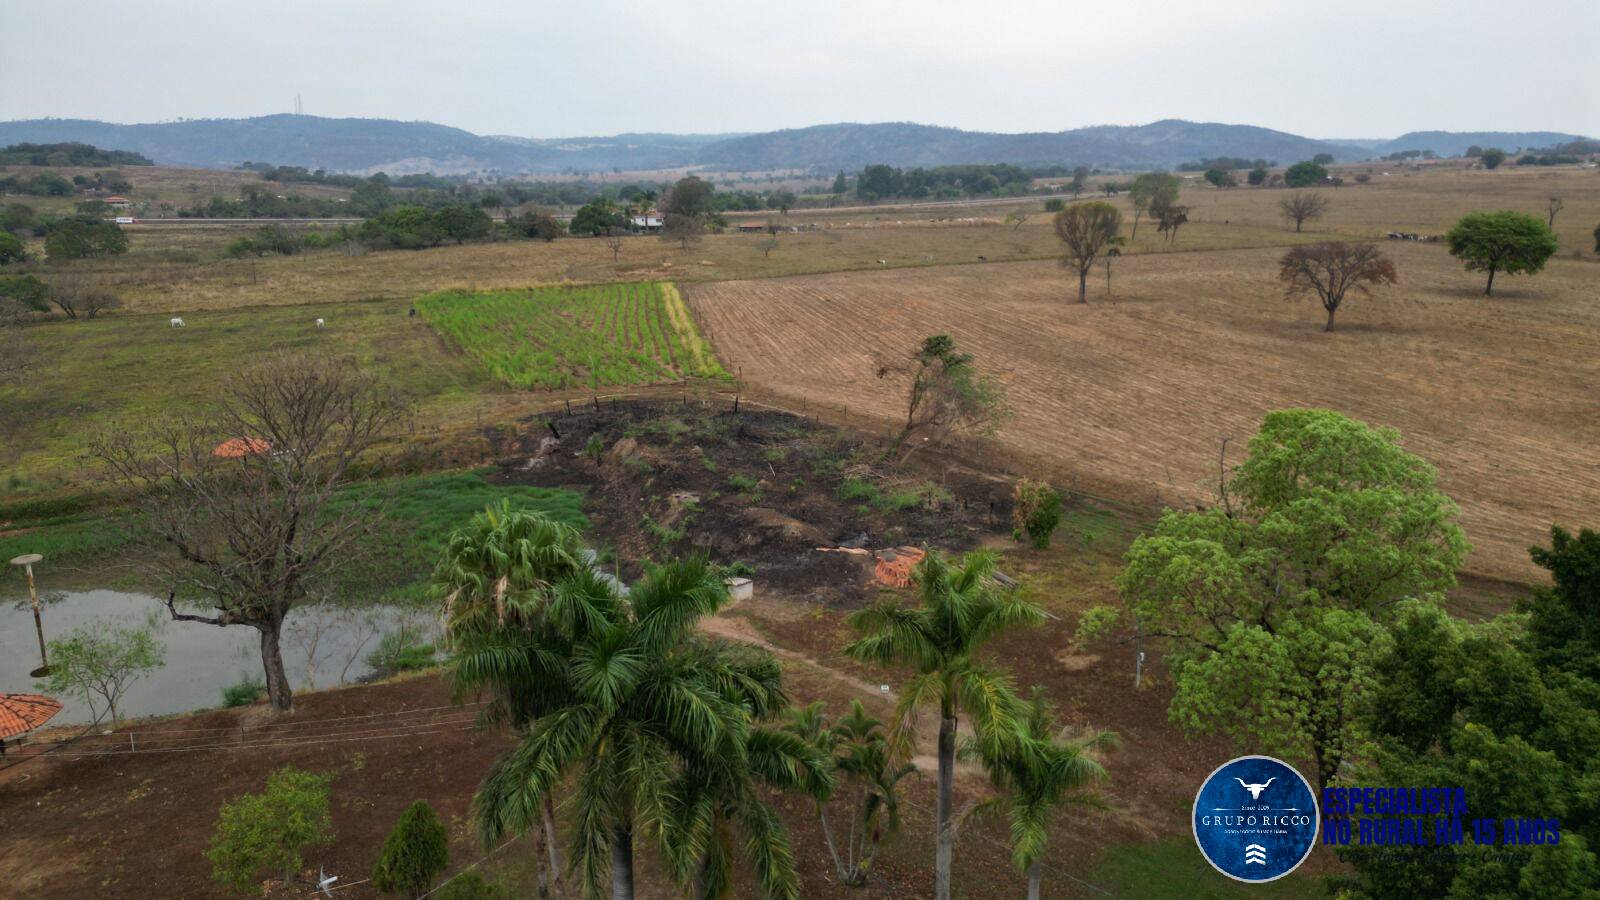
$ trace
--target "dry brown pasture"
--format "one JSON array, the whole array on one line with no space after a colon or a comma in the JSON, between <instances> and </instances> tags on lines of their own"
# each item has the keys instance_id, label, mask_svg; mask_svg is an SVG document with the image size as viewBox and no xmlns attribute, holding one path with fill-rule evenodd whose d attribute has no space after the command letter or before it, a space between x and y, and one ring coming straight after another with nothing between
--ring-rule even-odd
<instances>
[{"instance_id":1,"label":"dry brown pasture","mask_svg":"<svg viewBox=\"0 0 1600 900\"><path fill-rule=\"evenodd\" d=\"M1312 300L1287 301L1274 278L1277 249L1128 256L1115 264L1112 303L1097 280L1088 305L1076 304L1059 266L1035 262L700 284L686 287L685 294L730 368L750 383L792 398L893 422L901 413L904 383L874 377L881 360L905 357L925 335L946 331L1007 383L1016 418L998 437L1003 447L1088 489L1171 503L1210 496L1221 440L1230 436L1229 462L1237 462L1266 411L1293 406L1327 407L1403 431L1406 446L1439 467L1443 488L1461 504L1463 525L1475 547L1467 570L1493 578L1522 581L1535 575L1525 549L1544 538L1550 523L1592 526L1600 491L1600 263L1559 257L1540 276L1506 279L1493 299L1483 299L1478 275L1464 272L1440 245L1390 243L1402 283L1374 298L1351 298L1334 333L1322 333L1322 311Z\"/></svg>"},{"instance_id":2,"label":"dry brown pasture","mask_svg":"<svg viewBox=\"0 0 1600 900\"><path fill-rule=\"evenodd\" d=\"M215 225L146 225L127 228L132 252L123 257L73 265L122 297L128 311L157 313L252 306L411 298L435 290L460 287L505 288L547 283L655 279L691 282L752 279L855 270L899 269L1055 258L1060 248L1038 197L964 206L888 206L873 210L795 211L774 221L817 229L780 235L770 255L761 249L767 235L711 234L686 249L652 235L627 238L617 264L599 239L565 239L550 243L515 241L348 255L338 250L255 260L225 259L221 247L250 229ZM1561 196L1567 204L1555 223L1562 240L1561 257L1592 256L1592 230L1600 220L1600 171L1562 166L1555 169L1478 171L1429 170L1326 191L1333 203L1328 217L1296 235L1277 211L1286 190L1238 188L1221 192L1194 180L1187 182L1181 198L1191 207L1190 222L1171 243L1145 222L1123 252L1128 255L1269 247L1340 237L1376 238L1391 230L1441 234L1461 215L1472 210L1510 208L1541 214L1549 195ZM1031 217L1018 229L1002 223L1013 209L1029 209ZM184 170L237 180L244 174ZM1125 194L1112 199L1132 219Z\"/></svg>"},{"instance_id":3,"label":"dry brown pasture","mask_svg":"<svg viewBox=\"0 0 1600 900\"><path fill-rule=\"evenodd\" d=\"M480 289L515 288L538 284L652 279L691 282L764 278L840 271L921 268L1000 261L1048 259L1058 253L1058 244L1043 214L1018 230L975 216L971 222L939 222L911 219L839 224L824 229L782 234L770 255L762 251L767 235L711 234L687 248L651 235L626 238L617 263L601 240L565 239L550 243L522 241L441 246L421 251L385 251L350 255L338 250L310 252L290 257L234 259L221 257L222 246L251 229L231 225L191 226L152 225L127 227L131 250L128 256L72 265L121 297L129 311L160 313L256 306L411 298L436 290L466 287ZM1144 228L1129 253L1181 253L1204 249L1269 246L1317 239L1315 235L1295 235L1277 226L1225 226L1200 223L1186 227L1177 243L1147 240Z\"/></svg>"}]
</instances>

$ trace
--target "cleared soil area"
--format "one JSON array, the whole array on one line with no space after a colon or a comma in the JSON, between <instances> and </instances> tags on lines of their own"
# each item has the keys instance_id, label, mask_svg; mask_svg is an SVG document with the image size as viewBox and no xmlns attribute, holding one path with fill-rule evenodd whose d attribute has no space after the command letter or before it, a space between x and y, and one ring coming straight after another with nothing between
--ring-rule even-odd
<instances>
[{"instance_id":1,"label":"cleared soil area","mask_svg":"<svg viewBox=\"0 0 1600 900\"><path fill-rule=\"evenodd\" d=\"M998 437L1004 447L1091 489L1169 503L1205 498L1214 485L1220 441L1229 437L1228 460L1237 463L1266 411L1293 406L1327 407L1403 431L1406 446L1435 464L1475 547L1468 570L1491 577L1525 581L1535 574L1525 548L1543 539L1551 522L1580 526L1600 507L1600 307L1600 264L1559 258L1537 277L1501 278L1494 298L1440 246L1388 241L1402 283L1373 298L1351 297L1334 333L1322 333L1322 311L1313 300L1285 300L1275 279L1277 250L1259 250L1127 256L1115 263L1111 303L1098 268L1088 305L1078 305L1067 275L1053 263L1027 263L692 285L685 293L730 370L774 393L892 422L903 414L904 380L873 377L885 360L902 360L926 335L946 331L1007 383L1016 418Z\"/></svg>"}]
</instances>

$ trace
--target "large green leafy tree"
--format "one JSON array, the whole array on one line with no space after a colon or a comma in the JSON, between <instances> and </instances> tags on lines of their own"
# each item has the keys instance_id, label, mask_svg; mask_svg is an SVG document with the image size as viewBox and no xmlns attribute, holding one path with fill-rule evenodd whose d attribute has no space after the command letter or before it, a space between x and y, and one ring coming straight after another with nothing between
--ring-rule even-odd
<instances>
[{"instance_id":1,"label":"large green leafy tree","mask_svg":"<svg viewBox=\"0 0 1600 900\"><path fill-rule=\"evenodd\" d=\"M110 256L126 253L128 249L127 239L120 227L114 223L90 218L75 217L62 220L51 227L45 239L46 256L51 260L56 261Z\"/></svg>"},{"instance_id":2,"label":"large green leafy tree","mask_svg":"<svg viewBox=\"0 0 1600 900\"><path fill-rule=\"evenodd\" d=\"M1314 161L1302 161L1289 166L1286 170L1284 176L1285 183L1289 186L1295 188L1312 187L1322 184L1326 178L1328 173L1324 166Z\"/></svg>"},{"instance_id":3,"label":"large green leafy tree","mask_svg":"<svg viewBox=\"0 0 1600 900\"><path fill-rule=\"evenodd\" d=\"M713 211L713 200L714 188L711 183L691 174L675 182L663 199L661 207L663 213L682 216L701 221Z\"/></svg>"},{"instance_id":4,"label":"large green leafy tree","mask_svg":"<svg viewBox=\"0 0 1600 900\"><path fill-rule=\"evenodd\" d=\"M1115 745L1115 736L1108 732L1095 732L1073 739L1058 739L1059 726L1043 693L1036 688L1033 696L1019 705L1019 730L1014 742L978 748L977 753L997 790L1002 794L1001 802L1009 820L1014 863L1028 878L1028 900L1038 900L1041 895L1042 863L1048 843L1050 820L1071 806L1103 806L1102 800L1093 791L1093 786L1107 777L1103 766L1091 755L1094 750Z\"/></svg>"},{"instance_id":5,"label":"large green leafy tree","mask_svg":"<svg viewBox=\"0 0 1600 900\"><path fill-rule=\"evenodd\" d=\"M601 235L626 228L628 223L622 213L613 202L605 198L599 198L578 209L569 224L569 232L575 235Z\"/></svg>"},{"instance_id":6,"label":"large green leafy tree","mask_svg":"<svg viewBox=\"0 0 1600 900\"><path fill-rule=\"evenodd\" d=\"M488 236L493 228L493 221L481 207L462 204L455 204L438 209L433 215L436 226L443 235L452 239L461 244L468 240L476 240Z\"/></svg>"},{"instance_id":7,"label":"large green leafy tree","mask_svg":"<svg viewBox=\"0 0 1600 900\"><path fill-rule=\"evenodd\" d=\"M1558 526L1552 526L1550 548L1534 547L1530 551L1533 561L1551 573L1552 586L1538 588L1520 607L1528 614L1528 645L1539 664L1570 672L1584 678L1600 681L1600 532L1585 528L1574 534Z\"/></svg>"},{"instance_id":8,"label":"large green leafy tree","mask_svg":"<svg viewBox=\"0 0 1600 900\"><path fill-rule=\"evenodd\" d=\"M1219 505L1201 512L1169 511L1130 547L1118 585L1127 610L1144 634L1169 637L1176 690L1169 717L1192 731L1227 733L1264 751L1315 759L1319 783L1330 780L1358 737L1353 701L1372 686L1374 655L1382 649L1383 621L1407 598L1441 598L1469 549L1456 522L1456 506L1434 486L1434 468L1402 448L1395 430L1371 427L1329 410L1295 409L1269 413Z\"/></svg>"},{"instance_id":9,"label":"large green leafy tree","mask_svg":"<svg viewBox=\"0 0 1600 900\"><path fill-rule=\"evenodd\" d=\"M918 712L925 706L937 707L938 714L935 900L948 900L955 834L952 816L954 762L960 715L969 715L974 734L981 743L1000 744L1010 740L1017 727L1016 701L1008 675L983 663L977 655L987 641L1006 630L1042 622L1042 610L1022 598L997 586L992 578L998 558L990 552L972 552L956 562L937 552L930 552L911 573L922 603L912 607L896 599L878 602L852 614L847 620L862 636L845 647L845 654L864 662L911 667L917 673L903 685L896 707L892 738L898 758L905 759L914 743Z\"/></svg>"},{"instance_id":10,"label":"large green leafy tree","mask_svg":"<svg viewBox=\"0 0 1600 900\"><path fill-rule=\"evenodd\" d=\"M1545 221L1538 217L1513 211L1471 213L1465 216L1445 235L1450 254L1463 260L1468 271L1488 272L1484 295L1491 295L1495 276L1498 272L1536 274L1559 248L1558 240Z\"/></svg>"},{"instance_id":11,"label":"large green leafy tree","mask_svg":"<svg viewBox=\"0 0 1600 900\"><path fill-rule=\"evenodd\" d=\"M1168 173L1145 173L1136 177L1129 188L1130 199L1134 212L1131 236L1136 239L1138 225L1141 219L1150 209L1175 204L1179 195L1180 183L1177 177Z\"/></svg>"},{"instance_id":12,"label":"large green leafy tree","mask_svg":"<svg viewBox=\"0 0 1600 900\"><path fill-rule=\"evenodd\" d=\"M1377 897L1591 897L1600 885L1600 864L1593 849L1600 845L1600 683L1555 664L1541 663L1539 654L1563 629L1527 632L1519 617L1504 617L1477 626L1462 622L1427 604L1405 603L1393 628L1393 639L1376 668L1381 677L1361 709L1371 740L1361 763L1340 779L1354 785L1459 785L1466 789L1469 818L1558 820L1560 841L1531 847L1524 860L1504 856L1505 846L1478 846L1469 841L1454 854L1403 858L1351 850L1342 852L1356 873L1348 887L1353 895ZM1566 602L1560 585L1544 596L1552 605ZM1583 634L1569 630L1570 643L1582 645ZM1572 547L1547 552L1567 555ZM1579 658L1562 652L1557 660Z\"/></svg>"}]
</instances>

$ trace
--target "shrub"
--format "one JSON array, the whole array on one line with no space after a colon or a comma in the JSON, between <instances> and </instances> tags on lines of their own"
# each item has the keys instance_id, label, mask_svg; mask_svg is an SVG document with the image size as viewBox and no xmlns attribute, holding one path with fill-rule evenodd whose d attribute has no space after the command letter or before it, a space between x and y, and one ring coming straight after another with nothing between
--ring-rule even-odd
<instances>
[{"instance_id":1,"label":"shrub","mask_svg":"<svg viewBox=\"0 0 1600 900\"><path fill-rule=\"evenodd\" d=\"M856 477L851 477L844 480L836 490L836 495L839 500L846 502L857 502L876 503L880 501L882 496L880 491L872 482Z\"/></svg>"},{"instance_id":2,"label":"shrub","mask_svg":"<svg viewBox=\"0 0 1600 900\"><path fill-rule=\"evenodd\" d=\"M375 670L381 673L391 673L429 668L435 664L435 649L432 644L424 643L419 639L415 629L403 624L399 629L383 634L377 647L367 658L367 663Z\"/></svg>"},{"instance_id":3,"label":"shrub","mask_svg":"<svg viewBox=\"0 0 1600 900\"><path fill-rule=\"evenodd\" d=\"M213 879L249 893L259 892L258 873L267 869L290 882L302 866L302 852L310 847L330 844L334 838L329 807L329 776L308 772L287 766L269 776L264 793L244 795L223 805L208 855L213 865Z\"/></svg>"},{"instance_id":4,"label":"shrub","mask_svg":"<svg viewBox=\"0 0 1600 900\"><path fill-rule=\"evenodd\" d=\"M11 301L20 309L32 312L48 312L50 292L46 284L30 273L22 275L0 276L0 299Z\"/></svg>"},{"instance_id":5,"label":"shrub","mask_svg":"<svg viewBox=\"0 0 1600 900\"><path fill-rule=\"evenodd\" d=\"M1020 541L1025 533L1035 549L1044 549L1049 546L1051 535L1061 521L1061 495L1046 483L1033 481L1025 478L1018 481L1014 489L1013 524L1013 537Z\"/></svg>"},{"instance_id":6,"label":"shrub","mask_svg":"<svg viewBox=\"0 0 1600 900\"><path fill-rule=\"evenodd\" d=\"M27 256L22 241L15 235L7 231L0 231L0 265L16 262L26 262Z\"/></svg>"},{"instance_id":7,"label":"shrub","mask_svg":"<svg viewBox=\"0 0 1600 900\"><path fill-rule=\"evenodd\" d=\"M1065 203L1063 199L1059 198L1050 198L1045 201L1043 207L1045 212L1057 212L1062 211L1065 207Z\"/></svg>"},{"instance_id":8,"label":"shrub","mask_svg":"<svg viewBox=\"0 0 1600 900\"><path fill-rule=\"evenodd\" d=\"M501 885L487 880L476 872L465 872L455 877L443 885L431 896L433 900L500 900L511 896L510 892Z\"/></svg>"},{"instance_id":9,"label":"shrub","mask_svg":"<svg viewBox=\"0 0 1600 900\"><path fill-rule=\"evenodd\" d=\"M252 704L266 694L266 686L261 680L251 677L245 677L233 685L225 686L221 690L223 708L234 708Z\"/></svg>"},{"instance_id":10,"label":"shrub","mask_svg":"<svg viewBox=\"0 0 1600 900\"><path fill-rule=\"evenodd\" d=\"M92 626L80 626L63 637L50 641L49 653L52 663L48 680L40 683L39 687L54 694L66 694L84 701L96 723L106 714L113 725L119 720L119 703L132 684L164 665L165 647L150 626L128 627L109 627L103 623Z\"/></svg>"},{"instance_id":11,"label":"shrub","mask_svg":"<svg viewBox=\"0 0 1600 900\"><path fill-rule=\"evenodd\" d=\"M584 455L591 459L597 466L600 465L603 459L605 446L602 438L598 433L590 436L584 447Z\"/></svg>"},{"instance_id":12,"label":"shrub","mask_svg":"<svg viewBox=\"0 0 1600 900\"><path fill-rule=\"evenodd\" d=\"M446 830L427 801L418 800L403 812L394 829L387 838L371 876L374 886L383 893L402 894L415 899L428 891L435 879L448 866L448 838Z\"/></svg>"}]
</instances>

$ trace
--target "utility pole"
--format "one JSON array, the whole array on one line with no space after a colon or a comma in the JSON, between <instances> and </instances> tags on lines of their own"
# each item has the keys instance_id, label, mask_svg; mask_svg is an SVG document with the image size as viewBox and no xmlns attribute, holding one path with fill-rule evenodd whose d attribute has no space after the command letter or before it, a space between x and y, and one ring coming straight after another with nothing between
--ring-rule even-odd
<instances>
[{"instance_id":1,"label":"utility pole","mask_svg":"<svg viewBox=\"0 0 1600 900\"><path fill-rule=\"evenodd\" d=\"M42 630L41 607L34 580L32 565L43 560L43 556L39 554L25 554L12 559L11 564L21 566L25 569L41 658L41 666L30 673L30 677L46 677L50 672L47 656L46 645Z\"/></svg>"}]
</instances>

